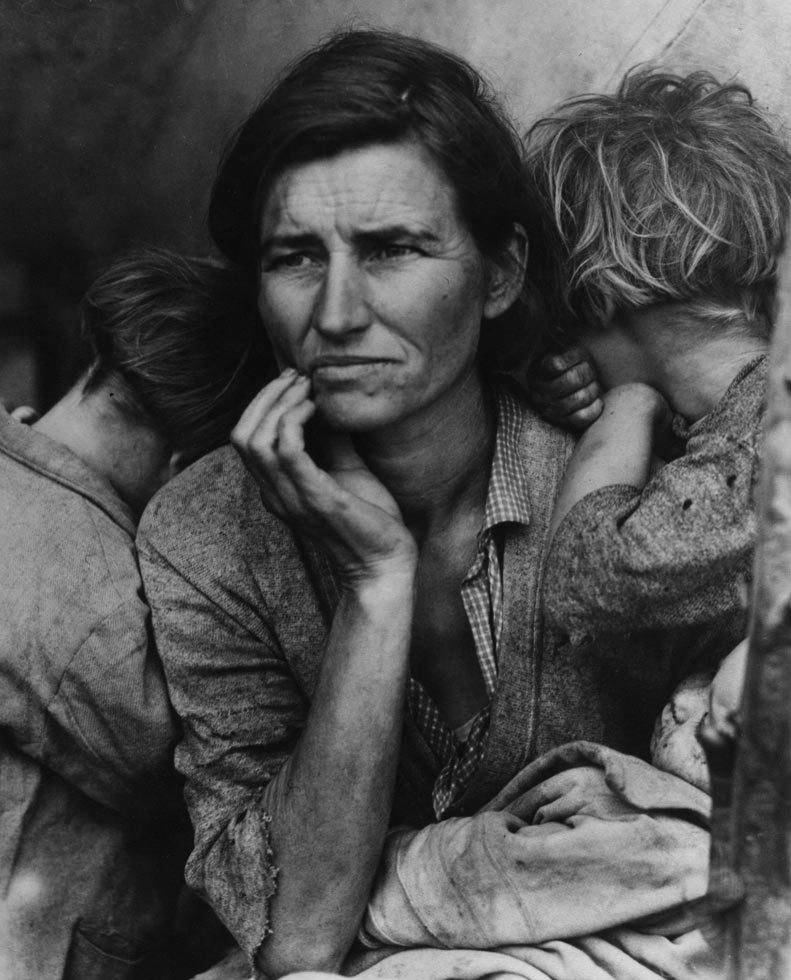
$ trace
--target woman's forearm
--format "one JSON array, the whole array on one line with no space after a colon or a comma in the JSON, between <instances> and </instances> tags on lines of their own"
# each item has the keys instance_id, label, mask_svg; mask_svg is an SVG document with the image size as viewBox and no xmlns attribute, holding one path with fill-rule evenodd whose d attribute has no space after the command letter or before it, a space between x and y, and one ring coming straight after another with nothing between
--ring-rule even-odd
<instances>
[{"instance_id":1,"label":"woman's forearm","mask_svg":"<svg viewBox=\"0 0 791 980\"><path fill-rule=\"evenodd\" d=\"M414 569L407 566L371 582L357 583L343 594L336 612L305 729L291 758L265 791L264 803L271 816L272 847L279 872L271 910L271 934L259 951L257 965L272 977L297 970L337 970L351 945L362 917L388 825L401 736L404 693L407 676L413 600Z\"/></svg>"}]
</instances>

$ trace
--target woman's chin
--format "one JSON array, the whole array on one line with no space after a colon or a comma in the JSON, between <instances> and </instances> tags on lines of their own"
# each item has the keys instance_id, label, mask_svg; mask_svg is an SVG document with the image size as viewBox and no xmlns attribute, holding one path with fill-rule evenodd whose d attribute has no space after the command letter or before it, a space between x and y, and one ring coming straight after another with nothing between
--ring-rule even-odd
<instances>
[{"instance_id":1,"label":"woman's chin","mask_svg":"<svg viewBox=\"0 0 791 980\"><path fill-rule=\"evenodd\" d=\"M357 393L317 393L314 397L318 414L324 423L331 429L353 433L369 432L397 422L400 414L396 409L391 399L383 395L365 395Z\"/></svg>"}]
</instances>

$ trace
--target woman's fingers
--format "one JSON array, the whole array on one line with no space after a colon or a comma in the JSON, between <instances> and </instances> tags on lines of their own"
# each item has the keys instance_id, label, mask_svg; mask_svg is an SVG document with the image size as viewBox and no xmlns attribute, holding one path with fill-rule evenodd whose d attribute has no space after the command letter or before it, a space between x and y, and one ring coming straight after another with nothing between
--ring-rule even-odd
<instances>
[{"instance_id":1,"label":"woman's fingers","mask_svg":"<svg viewBox=\"0 0 791 980\"><path fill-rule=\"evenodd\" d=\"M532 798L530 803L533 808L532 822L536 824L551 822L566 822L575 817L584 815L606 819L616 819L633 814L635 810L609 787L604 770L591 766L579 766L559 773L548 778L531 791Z\"/></svg>"},{"instance_id":2,"label":"woman's fingers","mask_svg":"<svg viewBox=\"0 0 791 980\"><path fill-rule=\"evenodd\" d=\"M253 431L263 413L267 412L286 389L292 385L298 376L294 368L287 368L276 379L264 386L252 400L243 413L234 429L234 434L238 433L238 438L243 439Z\"/></svg>"},{"instance_id":3,"label":"woman's fingers","mask_svg":"<svg viewBox=\"0 0 791 980\"><path fill-rule=\"evenodd\" d=\"M292 369L286 369L281 376L261 390L245 411L231 434L231 442L258 483L265 503L274 513L287 520L299 495L288 476L284 472L278 451L283 419L299 407L298 415L285 430L290 453L304 451L304 440L300 428L299 417L307 419L314 410L308 399L309 380Z\"/></svg>"},{"instance_id":4,"label":"woman's fingers","mask_svg":"<svg viewBox=\"0 0 791 980\"><path fill-rule=\"evenodd\" d=\"M394 559L413 562L414 543L391 496L367 468L357 453L348 434L326 433L321 445L322 459L317 463L305 447L305 426L315 412L315 406L309 397L309 380L291 370L263 389L246 410L232 434L232 442L259 485L264 504L282 519L306 533L323 541L338 558L339 566L351 573L370 574Z\"/></svg>"},{"instance_id":5,"label":"woman's fingers","mask_svg":"<svg viewBox=\"0 0 791 980\"><path fill-rule=\"evenodd\" d=\"M306 401L309 391L309 382L307 378L295 374L287 379L281 378L267 386L248 407L231 435L231 442L252 466L261 465L266 469L276 464L274 453L278 440L278 429L285 413Z\"/></svg>"},{"instance_id":6,"label":"woman's fingers","mask_svg":"<svg viewBox=\"0 0 791 980\"><path fill-rule=\"evenodd\" d=\"M284 412L277 425L276 444L273 451L276 462L277 485L281 496L287 497L292 511L300 513L307 511L319 512L327 510L336 505L340 490L333 480L313 459L305 448L304 427L315 412L315 404L309 401L303 401Z\"/></svg>"},{"instance_id":7,"label":"woman's fingers","mask_svg":"<svg viewBox=\"0 0 791 980\"><path fill-rule=\"evenodd\" d=\"M305 445L304 428L308 421L315 413L315 404L307 398L303 398L286 407L276 423L275 433L276 453L284 463L295 459L305 454Z\"/></svg>"},{"instance_id":8,"label":"woman's fingers","mask_svg":"<svg viewBox=\"0 0 791 980\"><path fill-rule=\"evenodd\" d=\"M308 379L300 375L292 368L288 368L276 379L265 386L255 397L244 411L232 433L231 439L234 445L245 444L255 435L259 433L262 426L275 415L275 421L284 407L294 403L295 394L302 390L306 391L309 386Z\"/></svg>"}]
</instances>

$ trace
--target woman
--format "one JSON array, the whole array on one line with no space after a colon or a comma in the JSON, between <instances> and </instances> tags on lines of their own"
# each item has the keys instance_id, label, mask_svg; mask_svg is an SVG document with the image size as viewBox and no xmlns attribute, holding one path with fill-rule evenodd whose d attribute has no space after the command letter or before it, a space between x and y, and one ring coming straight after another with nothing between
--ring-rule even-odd
<instances>
[{"instance_id":1,"label":"woman","mask_svg":"<svg viewBox=\"0 0 791 980\"><path fill-rule=\"evenodd\" d=\"M516 324L527 343L539 339L540 323L534 301L525 305L524 275L541 275L542 231L521 166L518 141L472 68L426 42L385 33L343 34L304 56L276 85L241 129L221 169L211 203L210 226L219 247L249 272L265 327L284 372L257 397L238 425L233 439L247 469L230 453L216 454L156 498L138 541L160 649L185 738L177 753L197 834L187 879L205 893L259 969L276 976L298 968L337 969L353 943L391 822L417 825L477 810L538 752L584 737L645 754L653 721L689 658L722 637L642 637L657 648L645 667L610 669L624 640L610 637L579 655L560 634L544 632L537 602L546 529L571 439L538 420L518 397L494 383L494 370L512 354ZM706 855L681 869L666 854L661 879L700 889ZM617 864L651 884L647 856L626 846ZM587 788L606 798L605 779L590 769Z\"/></svg>"}]
</instances>

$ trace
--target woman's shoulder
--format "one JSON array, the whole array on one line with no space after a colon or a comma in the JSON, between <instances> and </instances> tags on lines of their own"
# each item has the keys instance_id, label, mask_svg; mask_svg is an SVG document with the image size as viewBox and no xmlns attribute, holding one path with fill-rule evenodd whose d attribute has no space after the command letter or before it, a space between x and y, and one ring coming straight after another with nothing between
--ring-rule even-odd
<instances>
[{"instance_id":1,"label":"woman's shoulder","mask_svg":"<svg viewBox=\"0 0 791 980\"><path fill-rule=\"evenodd\" d=\"M269 541L290 534L284 524L263 506L257 486L233 448L229 446L223 446L198 460L167 483L152 499L142 517L138 531L138 545L142 547L154 545L159 551L190 551L199 543L202 551L213 544L226 550L244 551L246 541L264 539ZM250 532L254 528L257 533L251 537Z\"/></svg>"}]
</instances>

